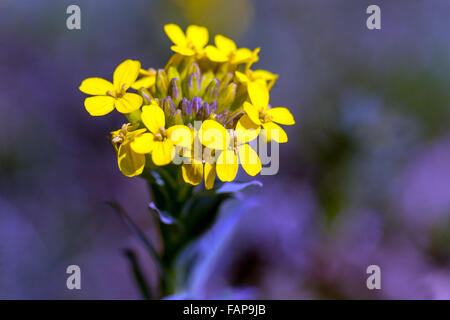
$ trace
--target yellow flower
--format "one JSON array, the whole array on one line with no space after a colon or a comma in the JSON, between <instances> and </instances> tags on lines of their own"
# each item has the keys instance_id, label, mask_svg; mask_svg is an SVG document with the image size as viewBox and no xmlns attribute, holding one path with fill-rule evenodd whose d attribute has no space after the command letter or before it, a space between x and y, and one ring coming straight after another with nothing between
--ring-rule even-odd
<instances>
[{"instance_id":1,"label":"yellow flower","mask_svg":"<svg viewBox=\"0 0 450 320\"><path fill-rule=\"evenodd\" d=\"M152 104L150 105L145 105L142 109L141 119L146 128L150 131L142 134L134 139L130 144L132 150L139 154L144 154L151 153L153 163L158 166L163 166L169 164L172 160L175 154L175 146L178 145L188 147L192 144L192 139L190 130L187 126L181 125L176 125L169 128L165 128L165 115L163 110L156 104Z\"/></svg>"},{"instance_id":2,"label":"yellow flower","mask_svg":"<svg viewBox=\"0 0 450 320\"><path fill-rule=\"evenodd\" d=\"M140 78L131 86L133 89L138 90L142 88L148 88L152 87L155 83L156 79L156 70L152 69L147 70L143 69L140 69L139 74Z\"/></svg>"},{"instance_id":3,"label":"yellow flower","mask_svg":"<svg viewBox=\"0 0 450 320\"><path fill-rule=\"evenodd\" d=\"M262 126L266 131L267 137L267 141L275 140L279 143L284 143L288 141L287 133L277 124L287 125L291 125L295 124L294 117L288 109L283 107L270 108L268 107L269 99L269 93L267 87L258 82L250 82L248 85L248 92L251 102L251 103L245 101L243 107L246 114L242 116L238 122L237 127L242 128L242 130L253 129L255 125L259 128Z\"/></svg>"},{"instance_id":4,"label":"yellow flower","mask_svg":"<svg viewBox=\"0 0 450 320\"><path fill-rule=\"evenodd\" d=\"M121 129L111 132L112 137L112 141L117 152L118 164L119 169L125 176L130 177L136 176L141 174L144 168L145 164L145 156L141 154L135 153L130 146L136 137L138 137L146 131L146 129L140 129L136 130L129 124L124 124ZM117 144L121 145L117 148Z\"/></svg>"},{"instance_id":5,"label":"yellow flower","mask_svg":"<svg viewBox=\"0 0 450 320\"><path fill-rule=\"evenodd\" d=\"M192 56L195 54L203 55L203 49L208 42L209 34L207 28L199 26L193 25L188 26L186 30L186 35L178 25L174 24L165 24L164 29L165 33L174 44L171 48L171 50L182 55L187 56Z\"/></svg>"},{"instance_id":6,"label":"yellow flower","mask_svg":"<svg viewBox=\"0 0 450 320\"><path fill-rule=\"evenodd\" d=\"M234 41L228 38L221 35L216 35L214 40L216 47L209 45L205 49L207 57L212 61L217 62L228 62L235 65L247 62L253 58L253 54L251 50L247 48L240 48L238 49Z\"/></svg>"},{"instance_id":7,"label":"yellow flower","mask_svg":"<svg viewBox=\"0 0 450 320\"><path fill-rule=\"evenodd\" d=\"M260 69L258 70L251 70L249 69L244 73L238 71L234 72L236 77L239 82L247 84L251 82L260 82L267 86L268 89L270 90L273 85L278 78L278 75L272 73L268 71Z\"/></svg>"},{"instance_id":8,"label":"yellow flower","mask_svg":"<svg viewBox=\"0 0 450 320\"><path fill-rule=\"evenodd\" d=\"M220 152L216 162L216 169L217 175L221 181L233 181L238 172L239 162L243 168L249 175L253 176L259 173L262 168L261 162L257 154L247 143L258 137L259 129L250 129L242 130L242 128L236 128L236 130L226 130L221 124L214 120L205 120L202 124L199 135L204 146L216 150Z\"/></svg>"},{"instance_id":9,"label":"yellow flower","mask_svg":"<svg viewBox=\"0 0 450 320\"><path fill-rule=\"evenodd\" d=\"M191 131L194 136L194 139L198 140L198 145L194 146L194 142L191 146L191 150L189 151L190 163L182 163L182 175L185 182L193 185L197 185L201 183L204 177L205 188L208 190L214 188L215 176L215 164L208 160L202 159L203 155L203 149L200 142L198 139L197 131L192 128ZM195 147L199 148L202 154L195 154Z\"/></svg>"},{"instance_id":10,"label":"yellow flower","mask_svg":"<svg viewBox=\"0 0 450 320\"><path fill-rule=\"evenodd\" d=\"M143 99L140 95L133 93L128 93L127 91L130 86L132 86L138 76L140 68L140 62L135 60L129 60L129 59L122 62L115 70L113 76L113 83L110 82L102 78L95 77L85 79L80 85L79 90L85 93L94 96L86 98L84 104L87 111L93 116L100 116L108 114L115 109L122 113L129 113L138 109L143 104Z\"/></svg>"}]
</instances>

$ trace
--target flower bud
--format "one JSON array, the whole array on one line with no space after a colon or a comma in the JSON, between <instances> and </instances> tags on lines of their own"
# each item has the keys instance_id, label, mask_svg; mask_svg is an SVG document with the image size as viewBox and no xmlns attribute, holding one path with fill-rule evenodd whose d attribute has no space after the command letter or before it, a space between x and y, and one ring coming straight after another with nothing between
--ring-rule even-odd
<instances>
[{"instance_id":1,"label":"flower bud","mask_svg":"<svg viewBox=\"0 0 450 320\"><path fill-rule=\"evenodd\" d=\"M228 119L229 114L230 114L229 110L225 110L221 113L216 115L215 120L219 122L220 123L225 126Z\"/></svg>"},{"instance_id":2,"label":"flower bud","mask_svg":"<svg viewBox=\"0 0 450 320\"><path fill-rule=\"evenodd\" d=\"M199 95L200 83L200 79L198 75L194 73L192 73L189 77L187 84L187 95L189 99L191 99Z\"/></svg>"},{"instance_id":3,"label":"flower bud","mask_svg":"<svg viewBox=\"0 0 450 320\"><path fill-rule=\"evenodd\" d=\"M216 113L217 112L218 104L216 101L214 101L210 103L210 112Z\"/></svg>"},{"instance_id":4,"label":"flower bud","mask_svg":"<svg viewBox=\"0 0 450 320\"><path fill-rule=\"evenodd\" d=\"M170 97L171 96L174 103L176 106L180 102L182 93L181 88L181 84L179 79L178 78L174 78L170 80L169 93Z\"/></svg>"},{"instance_id":5,"label":"flower bud","mask_svg":"<svg viewBox=\"0 0 450 320\"><path fill-rule=\"evenodd\" d=\"M192 99L192 103L193 113L196 114L200 112L202 104L202 99L196 96Z\"/></svg>"},{"instance_id":6,"label":"flower bud","mask_svg":"<svg viewBox=\"0 0 450 320\"><path fill-rule=\"evenodd\" d=\"M162 69L158 69L156 76L156 91L159 97L162 98L166 96L167 96L168 90L168 86L169 84L166 72Z\"/></svg>"},{"instance_id":7,"label":"flower bud","mask_svg":"<svg viewBox=\"0 0 450 320\"><path fill-rule=\"evenodd\" d=\"M221 93L228 87L228 85L232 79L233 78L233 74L231 73L226 73L221 80L220 83L219 89Z\"/></svg>"},{"instance_id":8,"label":"flower bud","mask_svg":"<svg viewBox=\"0 0 450 320\"><path fill-rule=\"evenodd\" d=\"M175 78L180 79L180 75L178 71L174 66L171 66L168 68L167 75L169 81Z\"/></svg>"},{"instance_id":9,"label":"flower bud","mask_svg":"<svg viewBox=\"0 0 450 320\"><path fill-rule=\"evenodd\" d=\"M222 112L223 110L227 109L231 106L234 101L236 94L236 89L237 85L234 83L230 83L224 91L221 91L221 95L219 97L217 101L219 106L218 107L218 112Z\"/></svg>"},{"instance_id":10,"label":"flower bud","mask_svg":"<svg viewBox=\"0 0 450 320\"><path fill-rule=\"evenodd\" d=\"M163 109L166 116L172 114L172 113L176 112L176 108L170 96L167 96L162 102L162 109Z\"/></svg>"},{"instance_id":11,"label":"flower bud","mask_svg":"<svg viewBox=\"0 0 450 320\"><path fill-rule=\"evenodd\" d=\"M201 84L200 91L203 92L204 92L207 87L210 83L215 77L213 72L210 70L208 71L202 75L201 80Z\"/></svg>"},{"instance_id":12,"label":"flower bud","mask_svg":"<svg viewBox=\"0 0 450 320\"><path fill-rule=\"evenodd\" d=\"M184 123L183 118L181 112L182 111L178 109L168 117L168 126L179 125L183 125Z\"/></svg>"},{"instance_id":13,"label":"flower bud","mask_svg":"<svg viewBox=\"0 0 450 320\"><path fill-rule=\"evenodd\" d=\"M185 98L183 98L180 103L180 107L182 111L182 113L185 119L191 119L193 115L193 111L192 102L188 100Z\"/></svg>"},{"instance_id":14,"label":"flower bud","mask_svg":"<svg viewBox=\"0 0 450 320\"><path fill-rule=\"evenodd\" d=\"M219 94L219 80L215 78L209 83L209 84L206 89L204 96L204 100L210 103L218 98Z\"/></svg>"},{"instance_id":15,"label":"flower bud","mask_svg":"<svg viewBox=\"0 0 450 320\"><path fill-rule=\"evenodd\" d=\"M190 74L194 73L198 75L200 79L201 75L201 71L197 63L195 62L194 62L189 66L188 70L188 74Z\"/></svg>"}]
</instances>

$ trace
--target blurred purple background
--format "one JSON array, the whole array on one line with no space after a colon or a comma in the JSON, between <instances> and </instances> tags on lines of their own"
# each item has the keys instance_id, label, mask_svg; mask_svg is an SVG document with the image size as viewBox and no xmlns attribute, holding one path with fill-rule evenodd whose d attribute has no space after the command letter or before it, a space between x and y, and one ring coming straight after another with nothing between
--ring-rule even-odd
<instances>
[{"instance_id":1,"label":"blurred purple background","mask_svg":"<svg viewBox=\"0 0 450 320\"><path fill-rule=\"evenodd\" d=\"M84 95L77 90L82 79L92 76L111 77L115 66L127 57L140 60L145 67L162 67L172 52L163 31L164 23L174 22L184 26L193 23L207 26L212 34L219 33L234 38L241 47L262 47L258 67L281 75L271 93L271 104L290 107L298 122L287 130L290 142L281 146L280 174L261 178L265 187L251 190L245 203L239 200L225 204L222 216L210 233L196 244L202 255L189 288L190 298L343 299L450 299L450 18L450 1L391 1L207 0L135 1L24 1L0 0L0 238L0 299L129 299L140 298L122 249L133 247L153 284L157 284L153 265L146 253L104 201L119 201L160 248L156 222L145 207L150 198L145 182L121 176L107 134L122 124L119 113L93 119L83 108ZM366 28L366 7L373 3L381 6L382 30L371 31ZM66 270L70 263L82 267L82 290L66 290ZM70 31L66 28L66 7L78 3L82 16L82 30ZM382 290L368 290L366 268L373 263L381 267Z\"/></svg>"}]
</instances>

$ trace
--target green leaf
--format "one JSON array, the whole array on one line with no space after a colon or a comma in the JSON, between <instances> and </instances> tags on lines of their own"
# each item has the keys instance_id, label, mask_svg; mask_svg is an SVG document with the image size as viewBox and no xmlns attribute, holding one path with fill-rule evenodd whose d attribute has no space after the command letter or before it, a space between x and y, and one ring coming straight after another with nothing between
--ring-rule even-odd
<instances>
[{"instance_id":1,"label":"green leaf","mask_svg":"<svg viewBox=\"0 0 450 320\"><path fill-rule=\"evenodd\" d=\"M164 274L164 270L163 265L160 259L158 254L150 242L145 235L129 216L121 205L115 202L107 202L107 203L120 217L125 223L131 231L144 245L155 262L157 266L158 270L161 274Z\"/></svg>"},{"instance_id":2,"label":"green leaf","mask_svg":"<svg viewBox=\"0 0 450 320\"><path fill-rule=\"evenodd\" d=\"M227 193L231 193L240 191L248 187L249 186L253 186L253 185L261 187L264 185L259 181L257 180L253 180L253 181L238 183L240 182L229 182L225 183L216 190L217 195L218 194Z\"/></svg>"},{"instance_id":3,"label":"green leaf","mask_svg":"<svg viewBox=\"0 0 450 320\"><path fill-rule=\"evenodd\" d=\"M148 207L151 212L156 214L161 222L168 225L179 225L179 222L171 215L167 212L165 211L159 210L154 202L150 202L148 206Z\"/></svg>"},{"instance_id":4,"label":"green leaf","mask_svg":"<svg viewBox=\"0 0 450 320\"><path fill-rule=\"evenodd\" d=\"M150 287L146 278L142 271L142 269L140 265L136 255L134 251L130 249L125 249L124 252L125 255L129 261L131 265L133 273L135 279L142 296L144 299L148 300L152 299L152 295L151 292Z\"/></svg>"}]
</instances>

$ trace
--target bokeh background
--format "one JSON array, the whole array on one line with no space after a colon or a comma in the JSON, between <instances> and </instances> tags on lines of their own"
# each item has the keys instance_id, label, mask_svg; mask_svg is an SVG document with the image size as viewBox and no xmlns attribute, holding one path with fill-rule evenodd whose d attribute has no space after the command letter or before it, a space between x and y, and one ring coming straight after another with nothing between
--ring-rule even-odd
<instances>
[{"instance_id":1,"label":"bokeh background","mask_svg":"<svg viewBox=\"0 0 450 320\"><path fill-rule=\"evenodd\" d=\"M272 104L290 107L298 122L287 130L290 142L281 146L280 172L275 176L260 177L265 186L249 190L244 201L239 199L225 204L221 218L207 236L195 244L202 255L186 294L190 298L341 299L450 299L450 1L443 0L390 1L210 0L132 1L105 0L87 1L26 1L0 0L0 299L140 299L123 249L134 249L153 287L157 284L153 265L146 252L104 201L118 201L160 249L157 225L145 206L151 198L144 181L122 177L106 135L123 121L119 113L93 119L83 108L84 95L77 90L82 79L91 76L111 77L116 64L127 58L139 59L146 67L162 67L171 53L162 25L172 21L184 27L192 23L208 26L212 34L221 33L236 40L241 47L262 47L258 66L281 75L271 93ZM82 269L82 290L66 290L66 266L77 263ZM381 6L382 30L371 31L366 28L366 7L373 3ZM66 7L71 4L80 5L82 30L72 31L66 29ZM366 267L372 264L381 266L381 290L366 289Z\"/></svg>"}]
</instances>

